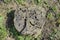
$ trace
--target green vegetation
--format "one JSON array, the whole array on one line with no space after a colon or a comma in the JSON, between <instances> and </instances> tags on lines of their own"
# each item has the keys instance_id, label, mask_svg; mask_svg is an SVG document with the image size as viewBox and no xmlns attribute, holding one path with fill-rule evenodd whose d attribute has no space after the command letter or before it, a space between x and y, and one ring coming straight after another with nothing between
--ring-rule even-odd
<instances>
[{"instance_id":1,"label":"green vegetation","mask_svg":"<svg viewBox=\"0 0 60 40\"><path fill-rule=\"evenodd\" d=\"M56 15L57 19L57 23L59 23L60 25L60 13L59 13Z\"/></svg>"},{"instance_id":2,"label":"green vegetation","mask_svg":"<svg viewBox=\"0 0 60 40\"><path fill-rule=\"evenodd\" d=\"M42 2L42 0L34 0L34 2L36 5L40 5Z\"/></svg>"},{"instance_id":3,"label":"green vegetation","mask_svg":"<svg viewBox=\"0 0 60 40\"><path fill-rule=\"evenodd\" d=\"M24 3L24 0L15 0L20 4Z\"/></svg>"},{"instance_id":4,"label":"green vegetation","mask_svg":"<svg viewBox=\"0 0 60 40\"><path fill-rule=\"evenodd\" d=\"M11 0L4 0L5 3L9 3Z\"/></svg>"},{"instance_id":5,"label":"green vegetation","mask_svg":"<svg viewBox=\"0 0 60 40\"><path fill-rule=\"evenodd\" d=\"M53 18L53 14L52 13L48 13L47 15L47 19L51 20Z\"/></svg>"},{"instance_id":6,"label":"green vegetation","mask_svg":"<svg viewBox=\"0 0 60 40\"><path fill-rule=\"evenodd\" d=\"M60 18L60 13L56 14L56 17L59 18Z\"/></svg>"},{"instance_id":7,"label":"green vegetation","mask_svg":"<svg viewBox=\"0 0 60 40\"><path fill-rule=\"evenodd\" d=\"M4 17L0 15L0 40L5 40L6 36L7 38L7 33L5 25L3 24L4 18Z\"/></svg>"},{"instance_id":8,"label":"green vegetation","mask_svg":"<svg viewBox=\"0 0 60 40\"><path fill-rule=\"evenodd\" d=\"M49 40L55 40L55 35L57 35L53 32L52 32L49 38L51 39Z\"/></svg>"},{"instance_id":9,"label":"green vegetation","mask_svg":"<svg viewBox=\"0 0 60 40\"><path fill-rule=\"evenodd\" d=\"M15 40L36 40L37 39L37 40L40 40L41 37L41 35L44 35L42 34L40 35L40 37L38 37L35 39L32 36L27 35L25 36L25 35L22 35L19 32L17 32L17 30L15 28L13 23L10 23L9 21L10 25L8 25L8 27L6 28L6 25L4 23L6 20L4 20L6 18L3 15L0 15L0 40L5 40L8 34L8 31L10 35L9 36L11 36L16 39ZM47 17L47 19L50 19L47 21L52 20L54 18L57 20L55 22L58 23L60 25L60 13L57 12L57 9L58 11L60 10L58 10L57 5L54 4L54 5L49 5L49 3L48 3L49 0L46 0L44 1L44 0L33 0L35 5L36 4L37 6L41 4L43 4L42 7L45 7L46 6L46 8L48 10L50 6L54 12L56 12L55 14L56 14L56 17L53 16L53 13L49 12L47 13L46 17ZM47 40L56 40L56 37L57 35L60 36L60 30L57 29L57 27L56 28L54 28L56 24L54 24L53 28L51 29L52 30L52 33L50 33L49 37L50 39ZM10 17L13 18L14 14L8 12L11 12L11 9L7 9L7 11L8 13L5 14L9 14ZM25 0L16 0L18 4L19 3L19 4L24 4ZM7 4L10 3L12 0L4 0L4 3L5 3ZM3 7L2 9L4 9ZM60 0L59 0L60 3ZM50 30L47 30L50 31ZM13 22L11 21L11 22ZM7 28L9 28L7 29ZM42 31L42 32L44 32ZM56 34L58 34L56 35ZM51 2L51 1L50 2ZM59 5L59 4L58 4ZM1 13L0 13L1 14ZM58 27L59 28L59 27ZM44 30L44 29L43 30ZM60 38L60 37L59 38Z\"/></svg>"},{"instance_id":10,"label":"green vegetation","mask_svg":"<svg viewBox=\"0 0 60 40\"><path fill-rule=\"evenodd\" d=\"M55 12L57 9L57 7L56 6L52 6L53 11Z\"/></svg>"},{"instance_id":11,"label":"green vegetation","mask_svg":"<svg viewBox=\"0 0 60 40\"><path fill-rule=\"evenodd\" d=\"M52 33L49 35L50 40L55 40L56 39L56 40L60 40L60 31L57 28L52 28L51 30L52 30ZM59 37L58 36L59 36ZM57 37L58 37L58 38Z\"/></svg>"}]
</instances>

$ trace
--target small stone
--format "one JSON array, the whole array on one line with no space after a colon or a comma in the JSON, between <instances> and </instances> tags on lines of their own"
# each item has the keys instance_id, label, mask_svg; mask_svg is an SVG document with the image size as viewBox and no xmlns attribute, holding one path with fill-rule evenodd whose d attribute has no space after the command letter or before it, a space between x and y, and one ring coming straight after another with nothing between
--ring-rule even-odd
<instances>
[{"instance_id":1,"label":"small stone","mask_svg":"<svg viewBox=\"0 0 60 40\"><path fill-rule=\"evenodd\" d=\"M14 24L17 31L20 32L21 34L28 35L29 34L29 35L33 35L33 37L35 37L36 38L37 36L41 34L41 31L43 27L45 22L45 15L47 14L44 12L41 13L41 11L46 11L41 7L42 9L37 8L37 6L28 7L26 8L25 6L24 7L21 6L20 8L21 10L19 10L20 11L16 10L15 15L17 15L17 16L14 17ZM23 12L22 10L24 10ZM19 17L18 15L20 15ZM19 20L20 18L21 20ZM28 10L30 10L28 11ZM18 9L19 9L19 8ZM26 11L25 11L26 10ZM18 11L18 12L17 12ZM37 20L38 19L38 20ZM17 21L18 20L18 21Z\"/></svg>"}]
</instances>

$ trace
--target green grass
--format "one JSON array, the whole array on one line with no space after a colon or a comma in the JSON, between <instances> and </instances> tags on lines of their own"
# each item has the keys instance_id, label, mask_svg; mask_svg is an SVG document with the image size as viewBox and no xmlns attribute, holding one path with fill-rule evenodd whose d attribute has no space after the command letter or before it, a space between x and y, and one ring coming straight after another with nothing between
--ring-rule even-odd
<instances>
[{"instance_id":1,"label":"green grass","mask_svg":"<svg viewBox=\"0 0 60 40\"><path fill-rule=\"evenodd\" d=\"M52 8L54 12L57 11L57 7L56 6L52 6Z\"/></svg>"},{"instance_id":2,"label":"green grass","mask_svg":"<svg viewBox=\"0 0 60 40\"><path fill-rule=\"evenodd\" d=\"M24 0L15 0L20 4L24 3Z\"/></svg>"},{"instance_id":3,"label":"green grass","mask_svg":"<svg viewBox=\"0 0 60 40\"><path fill-rule=\"evenodd\" d=\"M60 13L56 14L56 17L59 18L60 18Z\"/></svg>"},{"instance_id":4,"label":"green grass","mask_svg":"<svg viewBox=\"0 0 60 40\"><path fill-rule=\"evenodd\" d=\"M3 25L4 17L0 15L0 40L5 40L5 38L7 37L7 33L4 23Z\"/></svg>"},{"instance_id":5,"label":"green grass","mask_svg":"<svg viewBox=\"0 0 60 40\"><path fill-rule=\"evenodd\" d=\"M52 13L48 13L47 15L47 19L51 20L53 18L53 14Z\"/></svg>"},{"instance_id":6,"label":"green grass","mask_svg":"<svg viewBox=\"0 0 60 40\"><path fill-rule=\"evenodd\" d=\"M34 2L36 5L40 5L42 2L42 0L34 0Z\"/></svg>"},{"instance_id":7,"label":"green grass","mask_svg":"<svg viewBox=\"0 0 60 40\"><path fill-rule=\"evenodd\" d=\"M12 0L4 0L4 3L8 3Z\"/></svg>"},{"instance_id":8,"label":"green grass","mask_svg":"<svg viewBox=\"0 0 60 40\"><path fill-rule=\"evenodd\" d=\"M57 23L59 23L60 25L60 13L58 13L57 15L56 13Z\"/></svg>"}]
</instances>

